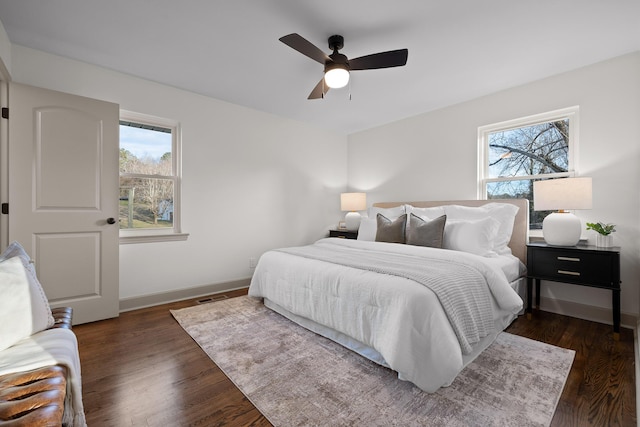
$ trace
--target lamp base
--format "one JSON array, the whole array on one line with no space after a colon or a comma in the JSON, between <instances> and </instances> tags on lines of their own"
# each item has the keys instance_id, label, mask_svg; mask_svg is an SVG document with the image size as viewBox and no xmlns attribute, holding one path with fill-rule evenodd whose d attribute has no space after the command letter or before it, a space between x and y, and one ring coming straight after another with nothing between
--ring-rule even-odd
<instances>
[{"instance_id":1,"label":"lamp base","mask_svg":"<svg viewBox=\"0 0 640 427\"><path fill-rule=\"evenodd\" d=\"M547 216L543 222L543 234L545 242L550 245L557 246L575 246L580 240L582 226L580 219L573 214L568 212L554 212Z\"/></svg>"},{"instance_id":2,"label":"lamp base","mask_svg":"<svg viewBox=\"0 0 640 427\"><path fill-rule=\"evenodd\" d=\"M352 231L358 231L361 220L361 217L360 213L356 212L348 212L345 216L345 226L347 230Z\"/></svg>"}]
</instances>

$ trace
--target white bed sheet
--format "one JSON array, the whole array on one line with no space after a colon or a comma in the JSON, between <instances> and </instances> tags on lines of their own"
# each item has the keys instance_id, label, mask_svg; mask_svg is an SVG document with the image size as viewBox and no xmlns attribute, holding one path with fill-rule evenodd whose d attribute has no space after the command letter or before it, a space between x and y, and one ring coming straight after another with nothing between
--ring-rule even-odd
<instances>
[{"instance_id":1,"label":"white bed sheet","mask_svg":"<svg viewBox=\"0 0 640 427\"><path fill-rule=\"evenodd\" d=\"M516 257L510 254L493 257L490 257L483 259L488 263L493 265L501 269L509 282L513 282L526 275L526 266Z\"/></svg>"},{"instance_id":2,"label":"white bed sheet","mask_svg":"<svg viewBox=\"0 0 640 427\"><path fill-rule=\"evenodd\" d=\"M471 354L463 355L457 338L435 294L428 288L408 279L323 262L275 251L266 252L258 263L249 290L249 296L264 298L268 306L302 325L355 350L374 361L397 371L400 379L411 381L426 392L433 392L443 386L449 386L460 371L495 339L498 333L511 323L523 306L522 300L510 285L500 264L472 254L414 246L340 239L330 239L332 244L403 253L414 256L434 257L444 259L452 259L472 265L484 274L491 292L495 331L475 345Z\"/></svg>"}]
</instances>

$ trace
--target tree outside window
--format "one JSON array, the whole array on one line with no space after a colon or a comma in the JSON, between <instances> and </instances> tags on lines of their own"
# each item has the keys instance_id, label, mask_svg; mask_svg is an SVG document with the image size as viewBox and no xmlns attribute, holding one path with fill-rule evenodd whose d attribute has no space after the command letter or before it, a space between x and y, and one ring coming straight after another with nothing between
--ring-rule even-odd
<instances>
[{"instance_id":1,"label":"tree outside window","mask_svg":"<svg viewBox=\"0 0 640 427\"><path fill-rule=\"evenodd\" d=\"M485 126L479 129L480 151L480 168L479 191L481 198L492 199L525 198L530 201L530 229L541 229L543 219L550 213L546 211L535 211L533 204L533 182L536 180L571 176L573 174L572 155L576 130L577 114L577 107L500 124Z\"/></svg>"}]
</instances>

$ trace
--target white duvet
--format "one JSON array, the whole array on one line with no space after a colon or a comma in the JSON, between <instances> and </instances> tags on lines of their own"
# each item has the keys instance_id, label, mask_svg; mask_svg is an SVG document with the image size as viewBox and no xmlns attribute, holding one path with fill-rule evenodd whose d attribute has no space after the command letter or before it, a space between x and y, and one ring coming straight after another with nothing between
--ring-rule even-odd
<instances>
[{"instance_id":1,"label":"white duvet","mask_svg":"<svg viewBox=\"0 0 640 427\"><path fill-rule=\"evenodd\" d=\"M491 343L497 334L510 324L522 308L523 302L516 292L511 288L503 271L497 264L479 256L462 252L406 245L341 239L321 239L318 244L355 247L378 252L391 252L421 257L427 262L430 258L452 260L471 266L483 275L491 298L495 330L475 345L472 354L463 355L459 342L435 294L425 286L408 279L329 263L275 251L266 252L258 263L249 290L249 296L265 298L265 303L298 323L349 346L367 357L398 372L399 379L410 381L427 392L433 392L443 386L449 385L463 368Z\"/></svg>"}]
</instances>

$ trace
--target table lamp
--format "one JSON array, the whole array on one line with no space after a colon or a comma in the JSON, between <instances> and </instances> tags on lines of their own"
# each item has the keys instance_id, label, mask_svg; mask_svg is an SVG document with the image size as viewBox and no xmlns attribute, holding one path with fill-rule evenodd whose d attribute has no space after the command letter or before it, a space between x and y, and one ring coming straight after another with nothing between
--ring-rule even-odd
<instances>
[{"instance_id":1,"label":"table lamp","mask_svg":"<svg viewBox=\"0 0 640 427\"><path fill-rule=\"evenodd\" d=\"M345 226L347 230L354 231L358 230L361 220L361 216L358 211L366 210L366 193L341 193L341 211L347 211L345 218Z\"/></svg>"},{"instance_id":2,"label":"table lamp","mask_svg":"<svg viewBox=\"0 0 640 427\"><path fill-rule=\"evenodd\" d=\"M543 222L543 236L547 244L555 246L575 246L580 239L582 228L580 219L566 210L587 209L592 209L592 179L588 177L580 177L578 178L564 178L535 181L533 185L534 201L534 210L538 211L549 210L559 210L548 215Z\"/></svg>"}]
</instances>

